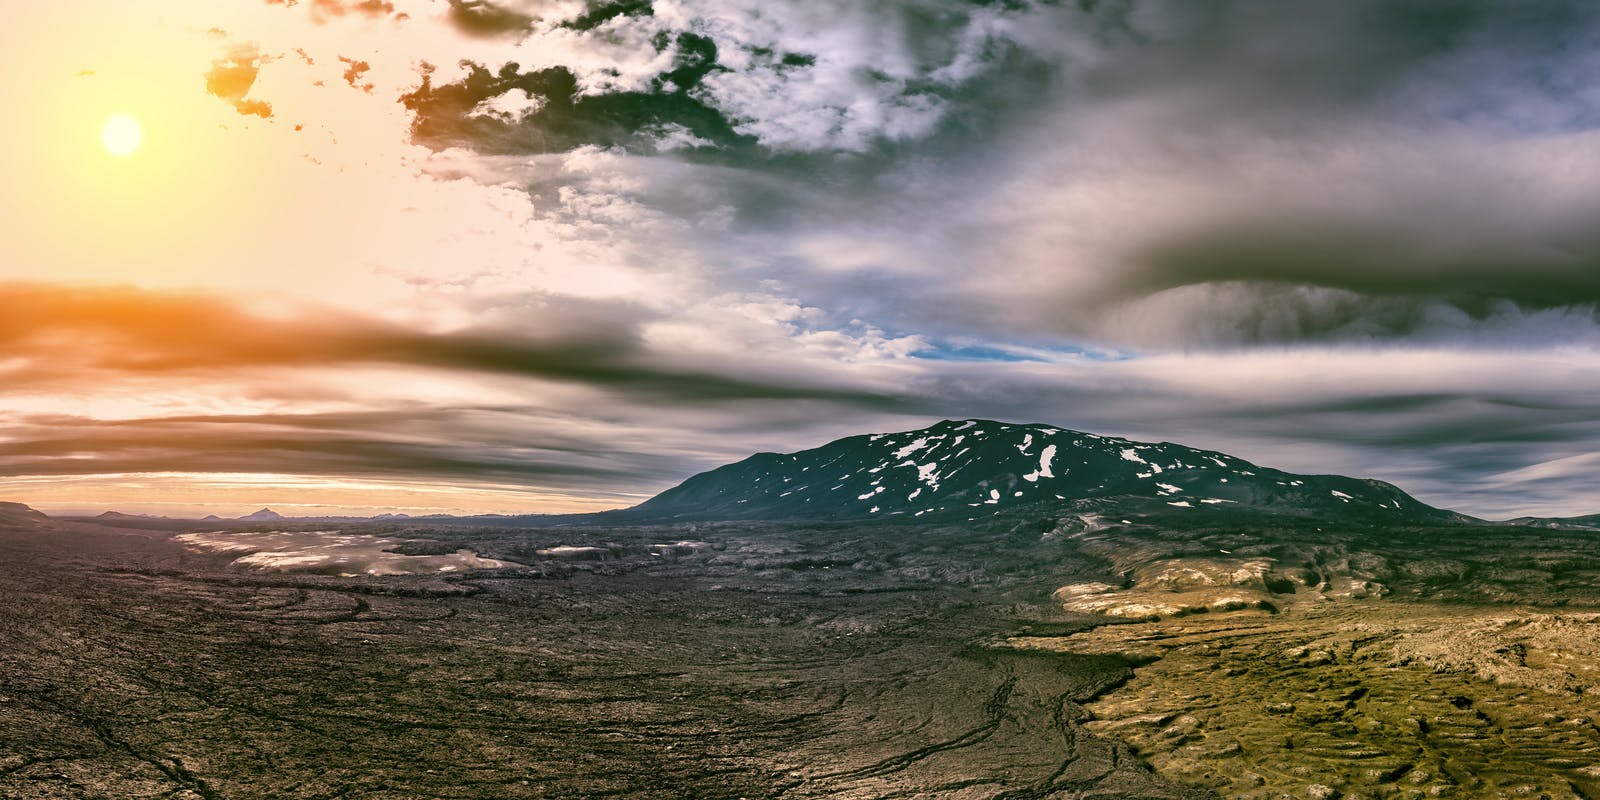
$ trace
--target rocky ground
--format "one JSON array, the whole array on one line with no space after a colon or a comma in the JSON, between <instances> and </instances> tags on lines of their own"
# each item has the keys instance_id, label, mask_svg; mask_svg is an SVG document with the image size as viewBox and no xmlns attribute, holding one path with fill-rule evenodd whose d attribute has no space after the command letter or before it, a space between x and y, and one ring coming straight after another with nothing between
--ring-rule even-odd
<instances>
[{"instance_id":1,"label":"rocky ground","mask_svg":"<svg viewBox=\"0 0 1600 800\"><path fill-rule=\"evenodd\" d=\"M279 527L204 536L0 515L0 798L764 798L1599 797L1600 547L1589 532L1479 526L1401 527L1091 503L1069 513L1023 513L941 524L752 524L495 530L397 525L348 525L325 537Z\"/></svg>"},{"instance_id":2,"label":"rocky ground","mask_svg":"<svg viewBox=\"0 0 1600 800\"><path fill-rule=\"evenodd\" d=\"M1595 542L1589 534L1566 532L1532 536L1493 528L1344 532L1289 538L1243 529L1198 530L1180 536L1121 528L1072 534L1114 562L1123 582L1067 584L1055 596L1066 606L1136 622L1059 635L1026 634L1007 638L1005 646L1034 651L1108 654L1147 661L1130 683L1090 703L1088 730L1127 741L1164 776L1239 798L1600 797L1600 616L1596 608Z\"/></svg>"},{"instance_id":3,"label":"rocky ground","mask_svg":"<svg viewBox=\"0 0 1600 800\"><path fill-rule=\"evenodd\" d=\"M903 798L1194 797L1204 795L1155 776L1116 741L1085 733L1079 704L1129 676L1126 662L1115 656L1036 654L974 646L1018 613L1007 593L1023 583L950 531L921 530L914 547L883 532L848 528L555 531L366 530L346 534L397 537L414 554L471 552L507 563L503 568L414 575L351 575L338 563L308 573L233 563L241 553L209 551L160 532L65 524L0 530L0 797L13 798L751 798Z\"/></svg>"},{"instance_id":4,"label":"rocky ground","mask_svg":"<svg viewBox=\"0 0 1600 800\"><path fill-rule=\"evenodd\" d=\"M1333 604L1272 615L1259 612L1202 616L1110 628L1070 637L1020 637L1012 641L1020 647L1071 652L1140 653L1154 659L1130 683L1090 704L1090 730L1127 741L1162 774L1237 798L1600 797L1600 705L1593 694L1597 615L1529 614L1377 601L1363 605Z\"/></svg>"}]
</instances>

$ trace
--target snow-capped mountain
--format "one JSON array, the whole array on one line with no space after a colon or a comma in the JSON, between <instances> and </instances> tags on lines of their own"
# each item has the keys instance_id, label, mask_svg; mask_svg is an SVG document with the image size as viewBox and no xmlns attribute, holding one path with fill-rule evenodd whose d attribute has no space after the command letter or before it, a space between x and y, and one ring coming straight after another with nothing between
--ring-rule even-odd
<instances>
[{"instance_id":1,"label":"snow-capped mountain","mask_svg":"<svg viewBox=\"0 0 1600 800\"><path fill-rule=\"evenodd\" d=\"M1298 475L1260 466L1226 454L1169 443L1146 443L1035 424L1013 424L972 419L942 422L917 431L847 437L814 449L788 454L763 453L695 476L630 511L664 519L846 519L978 513L1022 505L1117 497L1148 498L1174 510L1244 506L1315 512L1378 514L1398 518L1443 514L1384 482L1329 475Z\"/></svg>"},{"instance_id":2,"label":"snow-capped mountain","mask_svg":"<svg viewBox=\"0 0 1600 800\"><path fill-rule=\"evenodd\" d=\"M237 518L238 521L259 522L274 522L286 520L286 518L269 508L263 508L255 512Z\"/></svg>"}]
</instances>

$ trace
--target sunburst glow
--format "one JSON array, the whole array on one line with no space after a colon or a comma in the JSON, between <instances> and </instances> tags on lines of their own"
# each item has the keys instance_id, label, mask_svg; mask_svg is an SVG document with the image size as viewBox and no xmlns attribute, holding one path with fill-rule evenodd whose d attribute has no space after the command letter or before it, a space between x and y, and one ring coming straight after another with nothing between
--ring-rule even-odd
<instances>
[{"instance_id":1,"label":"sunburst glow","mask_svg":"<svg viewBox=\"0 0 1600 800\"><path fill-rule=\"evenodd\" d=\"M143 140L142 128L137 120L125 115L118 115L107 120L102 129L102 141L107 151L116 156L129 156L138 150Z\"/></svg>"}]
</instances>

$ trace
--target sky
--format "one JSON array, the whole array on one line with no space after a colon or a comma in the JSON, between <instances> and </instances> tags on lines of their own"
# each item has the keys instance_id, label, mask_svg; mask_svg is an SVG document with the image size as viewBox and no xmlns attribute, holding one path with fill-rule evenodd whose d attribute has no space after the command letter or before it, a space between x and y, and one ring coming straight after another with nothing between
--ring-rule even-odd
<instances>
[{"instance_id":1,"label":"sky","mask_svg":"<svg viewBox=\"0 0 1600 800\"><path fill-rule=\"evenodd\" d=\"M1600 6L1575 0L1075 0L152 0L67 0L8 9L0 65L0 329L0 487L6 497L49 510L236 516L267 504L286 514L570 512L629 506L696 473L759 451L792 451L856 433L912 429L945 418L987 417L1210 448L1290 471L1384 478L1432 504L1490 518L1600 513ZM130 153L103 139L113 117L135 119L142 136Z\"/></svg>"}]
</instances>

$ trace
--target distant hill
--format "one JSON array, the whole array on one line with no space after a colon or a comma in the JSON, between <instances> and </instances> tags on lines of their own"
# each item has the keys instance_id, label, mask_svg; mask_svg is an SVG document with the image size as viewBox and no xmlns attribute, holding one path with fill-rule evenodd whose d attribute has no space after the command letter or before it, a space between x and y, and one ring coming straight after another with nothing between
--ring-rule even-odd
<instances>
[{"instance_id":1,"label":"distant hill","mask_svg":"<svg viewBox=\"0 0 1600 800\"><path fill-rule=\"evenodd\" d=\"M1170 508L1248 507L1307 514L1377 515L1391 520L1457 517L1424 504L1385 482L1332 475L1299 475L1257 465L1234 456L1170 443L1146 443L1035 424L1012 424L970 419L944 421L922 430L847 437L813 449L787 454L763 453L693 477L618 516L656 521L703 520L849 519L985 513L1023 505L1061 503L1097 498L1128 497L1157 501Z\"/></svg>"},{"instance_id":2,"label":"distant hill","mask_svg":"<svg viewBox=\"0 0 1600 800\"><path fill-rule=\"evenodd\" d=\"M1600 530L1600 514L1569 517L1520 517L1508 520L1507 523L1520 526L1553 529L1567 529Z\"/></svg>"},{"instance_id":3,"label":"distant hill","mask_svg":"<svg viewBox=\"0 0 1600 800\"><path fill-rule=\"evenodd\" d=\"M286 520L286 518L269 508L263 508L250 514L239 517L237 521L252 522L274 522Z\"/></svg>"},{"instance_id":4,"label":"distant hill","mask_svg":"<svg viewBox=\"0 0 1600 800\"><path fill-rule=\"evenodd\" d=\"M36 527L48 524L51 520L48 516L24 504L12 502L0 502L0 524L9 527Z\"/></svg>"}]
</instances>

